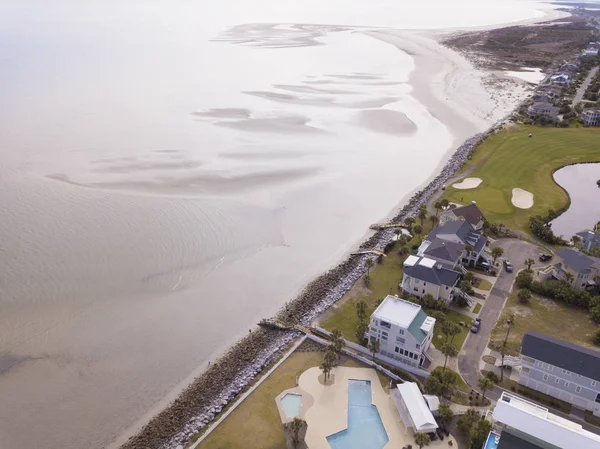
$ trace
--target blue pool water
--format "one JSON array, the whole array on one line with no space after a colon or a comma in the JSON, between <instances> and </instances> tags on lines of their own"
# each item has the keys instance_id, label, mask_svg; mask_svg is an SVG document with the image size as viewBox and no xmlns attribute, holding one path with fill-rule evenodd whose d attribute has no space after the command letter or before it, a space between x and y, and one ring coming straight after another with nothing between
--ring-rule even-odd
<instances>
[{"instance_id":1,"label":"blue pool water","mask_svg":"<svg viewBox=\"0 0 600 449\"><path fill-rule=\"evenodd\" d=\"M286 394L281 400L282 405L285 415L289 418L293 418L299 415L302 401L302 396L297 394Z\"/></svg>"},{"instance_id":2,"label":"blue pool water","mask_svg":"<svg viewBox=\"0 0 600 449\"><path fill-rule=\"evenodd\" d=\"M498 446L498 442L496 442L496 438L499 436L491 432L490 432L488 436L488 438L485 444L484 449L496 449Z\"/></svg>"},{"instance_id":3,"label":"blue pool water","mask_svg":"<svg viewBox=\"0 0 600 449\"><path fill-rule=\"evenodd\" d=\"M332 449L382 449L389 440L386 432L376 407L372 405L371 390L371 381L349 380L348 391L348 422L347 429L327 437L327 441Z\"/></svg>"}]
</instances>

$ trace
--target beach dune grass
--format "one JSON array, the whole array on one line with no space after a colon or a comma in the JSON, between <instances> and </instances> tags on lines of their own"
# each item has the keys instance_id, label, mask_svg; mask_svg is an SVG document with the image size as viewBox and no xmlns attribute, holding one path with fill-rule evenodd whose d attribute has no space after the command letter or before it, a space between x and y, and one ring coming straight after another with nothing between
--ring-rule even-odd
<instances>
[{"instance_id":1,"label":"beach dune grass","mask_svg":"<svg viewBox=\"0 0 600 449\"><path fill-rule=\"evenodd\" d=\"M490 222L501 223L510 228L527 230L529 217L535 215L545 215L549 209L558 210L567 206L569 201L567 193L554 182L552 175L554 171L566 165L585 162L600 162L600 128L547 128L528 126L513 126L489 137L476 150L471 160L466 163L465 170L474 167L467 176L481 178L483 182L476 189L462 190L449 186L443 196L451 202L467 204L474 200ZM512 203L512 189L517 187L529 191L534 195L534 205L529 209L518 209Z\"/></svg>"}]
</instances>

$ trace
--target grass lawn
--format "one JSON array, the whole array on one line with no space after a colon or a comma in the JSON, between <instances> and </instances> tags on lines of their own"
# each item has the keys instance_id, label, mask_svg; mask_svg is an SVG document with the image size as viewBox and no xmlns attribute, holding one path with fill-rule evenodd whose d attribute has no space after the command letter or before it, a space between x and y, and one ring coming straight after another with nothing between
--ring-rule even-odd
<instances>
[{"instance_id":1,"label":"grass lawn","mask_svg":"<svg viewBox=\"0 0 600 449\"><path fill-rule=\"evenodd\" d=\"M598 427L600 427L600 417L595 416L591 411L586 410L585 413L584 417L585 421L589 423Z\"/></svg>"},{"instance_id":2,"label":"grass lawn","mask_svg":"<svg viewBox=\"0 0 600 449\"><path fill-rule=\"evenodd\" d=\"M489 347L498 351L506 335L506 328L505 321L511 311L515 317L515 323L512 327L507 341L507 345L510 355L519 355L522 337L528 330L532 330L563 339L582 346L594 348L591 339L592 334L600 327L593 323L586 312L580 309L574 308L553 300L534 295L528 305L520 304L515 291L509 295L505 308L492 333Z\"/></svg>"},{"instance_id":3,"label":"grass lawn","mask_svg":"<svg viewBox=\"0 0 600 449\"><path fill-rule=\"evenodd\" d=\"M478 303L477 303L474 308L473 313L477 314L482 308L482 304Z\"/></svg>"},{"instance_id":4,"label":"grass lawn","mask_svg":"<svg viewBox=\"0 0 600 449\"><path fill-rule=\"evenodd\" d=\"M296 377L308 369L321 364L322 360L322 352L295 352L286 360L200 444L199 449L286 449L286 443L279 414L275 402L275 397L285 390L296 386ZM389 379L378 372L381 383L385 390L389 392ZM366 366L352 359L348 359L343 366L363 367Z\"/></svg>"},{"instance_id":5,"label":"grass lawn","mask_svg":"<svg viewBox=\"0 0 600 449\"><path fill-rule=\"evenodd\" d=\"M467 325L462 328L461 333L455 336L453 342L453 346L459 350L461 349L472 325L473 320L467 316L453 310L451 310L446 313L446 320L451 321L457 324L462 321ZM441 324L436 323L434 330L433 344L439 349L441 348L441 343L445 342L445 337L441 331Z\"/></svg>"},{"instance_id":6,"label":"grass lawn","mask_svg":"<svg viewBox=\"0 0 600 449\"><path fill-rule=\"evenodd\" d=\"M552 171L568 164L579 162L600 162L600 148L598 144L600 137L600 128L546 128L530 126L514 126L488 138L478 147L473 157L464 168L477 167L467 176L481 178L483 182L476 189L460 190L449 186L443 196L450 201L465 204L475 201L490 222L501 223L510 228L526 230L529 217L533 215L544 215L548 209L560 209L568 204L568 195L553 181ZM532 208L523 210L512 206L512 190L515 186L524 189L534 194L534 204ZM533 134L533 138L528 138L529 133Z\"/></svg>"},{"instance_id":7,"label":"grass lawn","mask_svg":"<svg viewBox=\"0 0 600 449\"><path fill-rule=\"evenodd\" d=\"M368 303L368 316L376 309L378 302L390 294L399 294L399 284L402 278L402 269L403 263L407 256L398 255L399 246L397 246L385 257L382 264L375 264L371 270L370 277L370 287L366 289L363 278L359 279L351 289L344 297L323 314L320 320L320 326L328 330L339 329L347 340L357 342L355 332L358 325L358 319L356 313L356 303L363 298ZM424 221L422 237L428 234L432 228L431 221L428 219ZM415 236L408 245L419 244L419 238Z\"/></svg>"},{"instance_id":8,"label":"grass lawn","mask_svg":"<svg viewBox=\"0 0 600 449\"><path fill-rule=\"evenodd\" d=\"M491 282L485 279L482 279L476 278L474 287L483 290L487 291L491 290L492 286Z\"/></svg>"}]
</instances>

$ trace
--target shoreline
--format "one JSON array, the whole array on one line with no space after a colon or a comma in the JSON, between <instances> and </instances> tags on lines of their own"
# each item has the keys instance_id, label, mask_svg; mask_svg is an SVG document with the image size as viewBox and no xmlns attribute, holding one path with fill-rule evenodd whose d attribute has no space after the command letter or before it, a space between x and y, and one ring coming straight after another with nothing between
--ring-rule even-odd
<instances>
[{"instance_id":1,"label":"shoreline","mask_svg":"<svg viewBox=\"0 0 600 449\"><path fill-rule=\"evenodd\" d=\"M294 331L283 332L260 329L233 343L207 370L200 369L194 373L195 377L184 389L180 389L176 399L156 413L158 404L110 446L128 449L154 447L173 449L183 447L190 438L208 425L225 406L239 395L241 391L273 361L298 334ZM448 101L448 77L469 69L477 73L480 82L493 74L476 70L464 57L438 42L437 33L430 31L397 31L382 30L364 33L412 54L415 61L415 70L411 73L409 82L413 89L411 93L448 127L453 136L453 143L431 172L428 180L403 197L384 219L400 220L416 214L419 206L425 203L444 183L458 172L480 142L489 136L521 103L513 104L506 113L489 125L490 117L480 116L457 101ZM366 256L352 257L347 252L337 265L309 282L296 297L283 305L276 315L278 319L287 323L307 325L341 298L364 273ZM361 243L360 248L382 248L395 236L392 229L375 232ZM446 60L444 67L432 76L430 72L440 60ZM461 91L455 91L453 96L460 97ZM135 433L128 441L124 439ZM448 59L451 54L455 60ZM465 65L460 66L457 60Z\"/></svg>"}]
</instances>

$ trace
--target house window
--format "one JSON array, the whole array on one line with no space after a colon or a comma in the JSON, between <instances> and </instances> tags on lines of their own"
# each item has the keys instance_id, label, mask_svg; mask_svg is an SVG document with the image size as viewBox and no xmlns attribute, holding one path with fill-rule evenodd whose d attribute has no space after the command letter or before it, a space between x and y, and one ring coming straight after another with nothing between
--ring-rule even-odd
<instances>
[{"instance_id":1,"label":"house window","mask_svg":"<svg viewBox=\"0 0 600 449\"><path fill-rule=\"evenodd\" d=\"M596 397L595 402L600 403L600 393L598 393Z\"/></svg>"},{"instance_id":2,"label":"house window","mask_svg":"<svg viewBox=\"0 0 600 449\"><path fill-rule=\"evenodd\" d=\"M450 288L447 286L444 288L447 290Z\"/></svg>"},{"instance_id":3,"label":"house window","mask_svg":"<svg viewBox=\"0 0 600 449\"><path fill-rule=\"evenodd\" d=\"M415 279L415 284L418 285L422 282L418 279Z\"/></svg>"},{"instance_id":4,"label":"house window","mask_svg":"<svg viewBox=\"0 0 600 449\"><path fill-rule=\"evenodd\" d=\"M524 356L522 356L522 360L532 364L534 364L534 359L530 357Z\"/></svg>"},{"instance_id":5,"label":"house window","mask_svg":"<svg viewBox=\"0 0 600 449\"><path fill-rule=\"evenodd\" d=\"M418 344L416 344L416 349L420 349L420 345Z\"/></svg>"},{"instance_id":6,"label":"house window","mask_svg":"<svg viewBox=\"0 0 600 449\"><path fill-rule=\"evenodd\" d=\"M397 347L395 347L395 352L398 353L399 353L399 348Z\"/></svg>"},{"instance_id":7,"label":"house window","mask_svg":"<svg viewBox=\"0 0 600 449\"><path fill-rule=\"evenodd\" d=\"M400 329L399 332L400 335L404 335L404 330L402 329Z\"/></svg>"},{"instance_id":8,"label":"house window","mask_svg":"<svg viewBox=\"0 0 600 449\"><path fill-rule=\"evenodd\" d=\"M426 286L426 282L425 283L424 281L423 286Z\"/></svg>"},{"instance_id":9,"label":"house window","mask_svg":"<svg viewBox=\"0 0 600 449\"><path fill-rule=\"evenodd\" d=\"M575 393L580 393L581 391L581 386L577 386L575 390L577 392Z\"/></svg>"},{"instance_id":10,"label":"house window","mask_svg":"<svg viewBox=\"0 0 600 449\"><path fill-rule=\"evenodd\" d=\"M529 374L530 372L530 368L526 367L522 367L522 370L521 371L526 374Z\"/></svg>"},{"instance_id":11,"label":"house window","mask_svg":"<svg viewBox=\"0 0 600 449\"><path fill-rule=\"evenodd\" d=\"M557 377L555 380L555 384L556 382L558 384L560 380L561 379Z\"/></svg>"},{"instance_id":12,"label":"house window","mask_svg":"<svg viewBox=\"0 0 600 449\"><path fill-rule=\"evenodd\" d=\"M380 321L380 326L384 328L390 329L391 328L391 324L387 322L383 321Z\"/></svg>"},{"instance_id":13,"label":"house window","mask_svg":"<svg viewBox=\"0 0 600 449\"><path fill-rule=\"evenodd\" d=\"M543 375L543 380L546 381L548 380L548 375L546 374Z\"/></svg>"},{"instance_id":14,"label":"house window","mask_svg":"<svg viewBox=\"0 0 600 449\"><path fill-rule=\"evenodd\" d=\"M596 382L597 383L594 379L591 383L591 385L592 387L596 386Z\"/></svg>"},{"instance_id":15,"label":"house window","mask_svg":"<svg viewBox=\"0 0 600 449\"><path fill-rule=\"evenodd\" d=\"M567 389L570 385L570 382L565 381L564 384L564 385Z\"/></svg>"},{"instance_id":16,"label":"house window","mask_svg":"<svg viewBox=\"0 0 600 449\"><path fill-rule=\"evenodd\" d=\"M425 289L424 290L423 288L422 293L425 294Z\"/></svg>"},{"instance_id":17,"label":"house window","mask_svg":"<svg viewBox=\"0 0 600 449\"><path fill-rule=\"evenodd\" d=\"M405 339L400 337L396 337L396 342L398 343L405 344Z\"/></svg>"}]
</instances>

